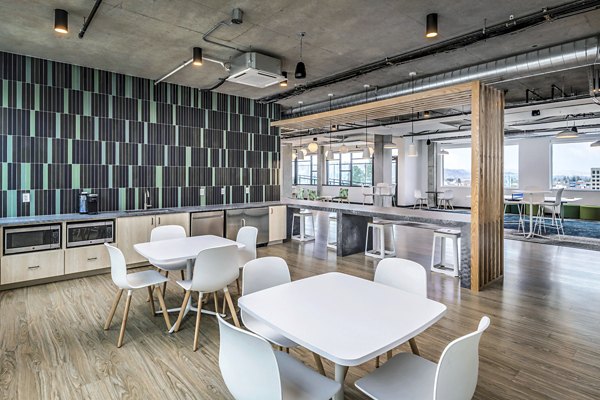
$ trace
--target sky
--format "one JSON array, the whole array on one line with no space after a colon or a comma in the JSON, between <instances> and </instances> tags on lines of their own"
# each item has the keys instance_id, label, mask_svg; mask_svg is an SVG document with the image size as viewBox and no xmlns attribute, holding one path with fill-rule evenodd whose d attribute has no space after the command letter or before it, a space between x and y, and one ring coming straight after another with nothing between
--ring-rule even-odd
<instances>
[{"instance_id":1,"label":"sky","mask_svg":"<svg viewBox=\"0 0 600 400\"><path fill-rule=\"evenodd\" d=\"M594 148L590 147L590 142L580 142L576 143L553 144L552 151L553 175L570 175L591 176L591 167L600 168L600 148Z\"/></svg>"},{"instance_id":2,"label":"sky","mask_svg":"<svg viewBox=\"0 0 600 400\"><path fill-rule=\"evenodd\" d=\"M471 148L449 148L445 149L450 153L444 157L443 165L445 169L456 169L470 171L471 169ZM505 147L505 152L504 156L505 160L505 172L518 173L518 145L510 145Z\"/></svg>"}]
</instances>

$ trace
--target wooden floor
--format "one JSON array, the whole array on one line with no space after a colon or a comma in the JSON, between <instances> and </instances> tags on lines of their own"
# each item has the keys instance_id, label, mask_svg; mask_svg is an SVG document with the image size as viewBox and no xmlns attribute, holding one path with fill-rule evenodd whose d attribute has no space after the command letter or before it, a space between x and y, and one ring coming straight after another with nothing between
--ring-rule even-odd
<instances>
[{"instance_id":1,"label":"wooden floor","mask_svg":"<svg viewBox=\"0 0 600 400\"><path fill-rule=\"evenodd\" d=\"M115 291L109 274L98 276L0 292L0 399L167 399L230 399L218 369L218 332L215 318L206 316L202 319L200 349L195 354L191 351L193 336L193 319L187 318L178 334L167 335L162 317L150 317L145 291L134 294L124 345L120 350L115 347L123 304L119 308L111 329L105 332L102 327ZM422 356L436 361L445 346L455 338L473 330L483 314L491 316L492 324L481 340L479 383L475 399L600 399L600 258L598 252L513 241L506 241L506 279L477 295L460 288L454 279L433 273L429 279L429 297L448 305L448 313L441 321L418 337ZM375 262L360 255L339 258L324 249L323 241L309 244L286 243L259 249L259 256L271 255L280 256L287 260L294 280L329 271L339 271L372 280ZM428 265L432 234L428 231L403 227L397 231L399 255ZM374 369L374 361L350 369L346 384L346 399L364 399L352 386L355 380ZM182 300L182 293L173 286L167 293L167 304L174 307ZM291 352L312 366L312 356L302 349ZM326 361L327 374L333 376L332 365Z\"/></svg>"}]
</instances>

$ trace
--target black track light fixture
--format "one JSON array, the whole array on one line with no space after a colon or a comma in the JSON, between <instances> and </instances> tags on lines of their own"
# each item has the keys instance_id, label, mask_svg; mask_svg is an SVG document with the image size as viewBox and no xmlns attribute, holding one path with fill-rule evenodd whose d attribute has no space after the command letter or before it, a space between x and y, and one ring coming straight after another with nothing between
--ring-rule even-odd
<instances>
[{"instance_id":1,"label":"black track light fixture","mask_svg":"<svg viewBox=\"0 0 600 400\"><path fill-rule=\"evenodd\" d=\"M287 73L286 71L282 71L282 75L285 79L279 83L280 87L287 87L288 85Z\"/></svg>"},{"instance_id":2,"label":"black track light fixture","mask_svg":"<svg viewBox=\"0 0 600 400\"><path fill-rule=\"evenodd\" d=\"M426 20L426 37L428 38L432 38L437 36L438 34L438 14L436 13L431 13L427 15Z\"/></svg>"},{"instance_id":3,"label":"black track light fixture","mask_svg":"<svg viewBox=\"0 0 600 400\"><path fill-rule=\"evenodd\" d=\"M430 142L432 141L428 138L426 142L427 146L430 146L432 142Z\"/></svg>"},{"instance_id":4,"label":"black track light fixture","mask_svg":"<svg viewBox=\"0 0 600 400\"><path fill-rule=\"evenodd\" d=\"M302 32L299 34L300 38L300 57L299 61L296 66L294 75L296 79L305 79L306 77L306 67L302 60L303 50L303 39L305 35L305 32Z\"/></svg>"},{"instance_id":5,"label":"black track light fixture","mask_svg":"<svg viewBox=\"0 0 600 400\"><path fill-rule=\"evenodd\" d=\"M193 65L196 66L202 66L203 62L202 48L198 47L194 47L193 50Z\"/></svg>"},{"instance_id":6,"label":"black track light fixture","mask_svg":"<svg viewBox=\"0 0 600 400\"><path fill-rule=\"evenodd\" d=\"M68 33L68 12L62 9L55 9L54 29L56 32L64 34Z\"/></svg>"}]
</instances>

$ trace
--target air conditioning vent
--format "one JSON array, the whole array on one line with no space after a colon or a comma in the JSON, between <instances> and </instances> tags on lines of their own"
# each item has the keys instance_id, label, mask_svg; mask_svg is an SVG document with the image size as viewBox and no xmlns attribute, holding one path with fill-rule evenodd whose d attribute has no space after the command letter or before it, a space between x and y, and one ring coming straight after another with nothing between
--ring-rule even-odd
<instances>
[{"instance_id":1,"label":"air conditioning vent","mask_svg":"<svg viewBox=\"0 0 600 400\"><path fill-rule=\"evenodd\" d=\"M260 88L265 88L277 84L285 79L281 74L281 60L258 53L254 52L249 52L241 55L232 61L230 75L227 79L228 81Z\"/></svg>"}]
</instances>

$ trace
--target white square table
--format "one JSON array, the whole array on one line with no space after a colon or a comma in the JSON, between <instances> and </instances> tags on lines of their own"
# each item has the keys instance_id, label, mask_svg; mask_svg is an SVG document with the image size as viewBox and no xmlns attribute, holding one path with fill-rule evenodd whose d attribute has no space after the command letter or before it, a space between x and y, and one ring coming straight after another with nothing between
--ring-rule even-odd
<instances>
[{"instance_id":1,"label":"white square table","mask_svg":"<svg viewBox=\"0 0 600 400\"><path fill-rule=\"evenodd\" d=\"M237 245L238 249L243 249L245 245L229 239L212 235L203 235L182 238L140 243L133 246L136 251L151 262L163 263L187 261L186 270L186 275L187 279L191 279L193 271L194 262L199 252L207 249L232 245ZM184 316L188 314L190 310L195 311L199 310L192 306L189 300ZM168 312L178 312L180 308L168 309ZM201 309L200 312L214 314L213 312ZM170 330L171 334L174 330L174 325Z\"/></svg>"},{"instance_id":2,"label":"white square table","mask_svg":"<svg viewBox=\"0 0 600 400\"><path fill-rule=\"evenodd\" d=\"M361 364L396 347L421 333L440 319L446 312L446 306L438 302L371 281L340 273L332 272L295 281L243 296L238 301L240 308L286 337L313 352L335 362L335 378L342 386L335 399L343 399L343 385L348 367Z\"/></svg>"}]
</instances>

